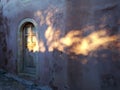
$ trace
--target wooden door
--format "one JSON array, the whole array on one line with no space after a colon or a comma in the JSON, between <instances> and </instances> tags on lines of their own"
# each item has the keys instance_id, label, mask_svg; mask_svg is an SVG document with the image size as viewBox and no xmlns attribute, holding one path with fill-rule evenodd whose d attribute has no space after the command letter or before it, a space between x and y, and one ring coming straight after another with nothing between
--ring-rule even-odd
<instances>
[{"instance_id":1,"label":"wooden door","mask_svg":"<svg viewBox=\"0 0 120 90\"><path fill-rule=\"evenodd\" d=\"M23 35L22 33L23 37L22 35L23 39L22 41L23 45L23 69L24 73L28 73L33 74L36 72L36 49L37 43L36 32L33 25L30 23L28 24L26 24L23 29Z\"/></svg>"}]
</instances>

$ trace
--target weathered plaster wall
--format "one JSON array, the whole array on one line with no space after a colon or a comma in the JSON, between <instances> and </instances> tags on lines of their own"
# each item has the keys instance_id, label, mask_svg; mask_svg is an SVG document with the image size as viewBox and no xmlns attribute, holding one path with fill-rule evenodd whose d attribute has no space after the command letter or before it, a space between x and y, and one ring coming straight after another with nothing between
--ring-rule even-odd
<instances>
[{"instance_id":1,"label":"weathered plaster wall","mask_svg":"<svg viewBox=\"0 0 120 90\"><path fill-rule=\"evenodd\" d=\"M67 76L67 64L66 57L59 56L62 54L57 50L51 51L51 52L48 50L47 39L45 36L45 32L50 28L55 31L56 30L60 29L62 32L62 34L64 34L65 26L65 11L66 9L64 5L65 5L65 1L63 0L53 0L55 1L49 0L37 0L33 2L33 0L2 0L3 8L3 16L7 18L7 21L5 21L9 27L9 31L8 35L6 34L4 35L8 36L6 38L7 50L10 50L10 53L6 53L7 63L8 64L4 67L10 72L12 72L17 74L17 65L18 55L17 55L19 47L18 42L18 28L21 21L26 18L30 18L35 20L37 22L38 26L38 35L39 39L38 42L43 41L45 50L45 52L41 51L41 49L37 51L38 55L38 62L37 64L39 68L37 72L38 74L38 75L35 80L35 82L39 83L42 85L49 85L55 90L64 90L65 86L66 88ZM10 55L11 57L8 56ZM4 63L3 64L4 66Z\"/></svg>"},{"instance_id":2,"label":"weathered plaster wall","mask_svg":"<svg viewBox=\"0 0 120 90\"><path fill-rule=\"evenodd\" d=\"M8 49L7 44L7 37L9 36L7 36L9 32L9 30L8 32L9 28L7 24L7 20L8 21L6 17L3 16L3 5L0 1L0 62L1 60L0 67L1 67L5 69L6 69L7 64L8 62L8 58L12 57L10 56L11 54L11 51ZM7 57L8 52L10 54L10 55L8 55Z\"/></svg>"},{"instance_id":3,"label":"weathered plaster wall","mask_svg":"<svg viewBox=\"0 0 120 90\"><path fill-rule=\"evenodd\" d=\"M53 0L37 0L33 2L33 0L1 0L3 7L3 13L0 14L2 18L0 22L1 23L0 28L1 33L0 54L1 61L0 65L9 71L17 74L17 63L18 57L17 55L19 47L18 46L18 28L21 21L26 18L31 18L35 20L38 24L38 28L39 42L43 42L43 45L40 44L38 52L38 57L39 63L37 64L39 68L38 72L38 76L35 81L43 85L49 85L55 90L119 90L120 78L120 59L119 61L120 55L120 43L119 39L120 37L120 26L119 28L120 22L120 1L118 0ZM48 33L48 35L45 34Z\"/></svg>"},{"instance_id":4,"label":"weathered plaster wall","mask_svg":"<svg viewBox=\"0 0 120 90\"><path fill-rule=\"evenodd\" d=\"M68 74L70 90L114 90L119 90L120 88L119 86L120 82L120 73L119 71L120 51L119 52L120 45L117 44L120 43L119 38L119 24L120 12L119 13L120 7L120 1L118 0L67 0L67 25L67 29L69 33L69 30L79 31L82 33L82 37L84 44L83 50L81 49L83 51L88 52L87 54L81 53L79 54L81 55L75 56L73 57L68 60ZM110 42L107 47L104 47L104 44L100 45L100 47L96 49L95 49L94 44L91 44L95 42L96 44L103 41L105 41L101 39L102 41L97 41L96 36L92 33L97 33L97 31L99 35L101 33L98 31L104 31L108 33L105 35L110 37L113 36L117 36L118 38L118 39L113 42ZM88 38L91 40L90 43L88 39L86 41L86 39L92 34L94 35L92 39ZM92 45L93 48L94 46L94 49L90 49Z\"/></svg>"}]
</instances>

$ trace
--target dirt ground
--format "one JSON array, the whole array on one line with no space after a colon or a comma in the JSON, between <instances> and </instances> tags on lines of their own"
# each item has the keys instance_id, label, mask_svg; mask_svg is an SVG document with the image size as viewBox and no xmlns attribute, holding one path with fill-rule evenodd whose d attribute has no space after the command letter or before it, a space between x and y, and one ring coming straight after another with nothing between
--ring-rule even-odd
<instances>
[{"instance_id":1,"label":"dirt ground","mask_svg":"<svg viewBox=\"0 0 120 90\"><path fill-rule=\"evenodd\" d=\"M0 90L53 90L48 87L42 87L31 85L23 84L20 82L10 77L7 77L5 72L0 70Z\"/></svg>"}]
</instances>

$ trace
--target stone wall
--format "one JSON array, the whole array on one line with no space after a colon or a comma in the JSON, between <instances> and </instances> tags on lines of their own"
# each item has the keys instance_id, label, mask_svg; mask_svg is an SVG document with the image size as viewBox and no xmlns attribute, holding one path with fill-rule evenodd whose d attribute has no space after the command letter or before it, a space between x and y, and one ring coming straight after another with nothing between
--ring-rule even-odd
<instances>
[{"instance_id":1,"label":"stone wall","mask_svg":"<svg viewBox=\"0 0 120 90\"><path fill-rule=\"evenodd\" d=\"M36 83L43 85L50 85L53 89L57 89L64 90L64 89L67 85L66 86L67 80L67 64L66 57L61 56L62 53L60 51L56 50L52 51L50 50L51 44L48 39L49 39L49 37L45 36L48 30L49 31L54 34L55 32L59 30L62 30L61 35L64 34L65 26L65 21L66 15L65 17L66 11L65 13L66 7L63 5L65 5L65 1L63 0L57 0L53 1L49 0L42 1L44 0L37 0L34 2L31 0L2 0L3 8L3 15L6 19L5 21L7 24L7 26L5 26L5 30L9 31L7 35L5 32L6 50L5 56L7 64L2 63L0 64L4 65L5 69L15 74L18 74L17 67L18 69L18 52L19 47L18 43L19 43L18 37L19 39L18 33L19 29L18 31L21 21L22 21L27 18L30 18L35 20L37 24L38 35L39 41L38 39L39 44L41 41L43 44L43 48L40 43L39 48L38 52L37 50L38 56L38 61L37 65L38 69L37 72L37 76L33 79L32 80ZM48 36L51 36L50 32L49 34ZM52 36L51 38L55 38ZM2 52L1 52L2 54L4 53ZM44 51L43 49L44 47Z\"/></svg>"},{"instance_id":2,"label":"stone wall","mask_svg":"<svg viewBox=\"0 0 120 90\"><path fill-rule=\"evenodd\" d=\"M7 22L7 18L3 16L3 6L1 2L0 3L0 61L1 59L0 67L4 68L5 70L7 66L8 60L9 57L12 57L8 55L8 59L7 57L8 52L10 54L11 53L8 49L7 44L7 37L9 36L7 36L9 32L8 31L9 28Z\"/></svg>"},{"instance_id":3,"label":"stone wall","mask_svg":"<svg viewBox=\"0 0 120 90\"><path fill-rule=\"evenodd\" d=\"M71 0L67 0L67 27L68 33L71 29L72 30L82 33L81 38L80 45L78 44L79 50L78 48L76 49L77 45L73 44L74 49L82 51L78 53L74 52L75 53L70 56L74 55L68 61L68 74L70 90L115 90L113 89L119 90L119 83L120 73L118 68L119 66L120 51L119 50L120 47L118 43L120 43L119 38L120 37L119 32L119 25L120 11L119 13L120 6L120 2L117 0L116 1L112 0L75 0L77 1ZM109 41L105 43L105 37ZM112 41L111 38L114 39L112 38L117 37L116 39ZM106 34L102 34L102 32L106 32ZM102 43L100 45L99 41L100 42Z\"/></svg>"},{"instance_id":4,"label":"stone wall","mask_svg":"<svg viewBox=\"0 0 120 90\"><path fill-rule=\"evenodd\" d=\"M19 26L22 20L29 18L34 19L38 25L37 27L38 31L39 50L37 50L38 56L38 60L37 67L38 65L37 77L33 81L41 85L49 85L55 90L119 90L120 78L120 71L119 73L120 62L119 58L120 58L120 27L119 28L120 22L120 11L119 13L120 5L120 1L118 0L59 0L37 0L33 2L32 0L0 0L3 6L1 10L0 19L0 49L0 66L8 71L18 75L18 70L17 72L18 64L17 66L18 58L19 44L18 36Z\"/></svg>"}]
</instances>

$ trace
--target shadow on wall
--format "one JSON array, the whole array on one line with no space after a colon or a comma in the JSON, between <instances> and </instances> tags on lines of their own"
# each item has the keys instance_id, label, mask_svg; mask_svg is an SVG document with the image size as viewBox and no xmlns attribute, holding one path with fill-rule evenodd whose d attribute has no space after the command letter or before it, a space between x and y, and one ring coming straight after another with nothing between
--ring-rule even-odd
<instances>
[{"instance_id":1,"label":"shadow on wall","mask_svg":"<svg viewBox=\"0 0 120 90\"><path fill-rule=\"evenodd\" d=\"M114 33L114 29L109 30L111 29L107 27L106 27L105 23L106 23L108 17L106 16L102 17L100 20L104 22L100 25L99 24L97 30L95 25L87 25L80 29L70 30L65 30L64 23L65 25L64 18L65 18L63 13L61 10L57 9L49 9L45 11L41 11L39 10L34 13L34 16L38 18L40 22L39 24L41 28L42 27L47 26L46 30L44 30L40 39L40 40L34 37L33 42L34 42L38 43L35 45L35 43L32 48L30 46L34 43L30 42L28 46L27 44L27 50L28 48L29 52L33 51L33 53L38 52L45 54L43 53L47 52L52 52L56 51L60 52L60 57L64 57L62 55L66 54L68 56L68 60L70 60L71 64L68 66L71 67L71 72L69 73L71 78L71 82L74 81L73 86L78 88L75 90L81 90L79 89L78 89L79 83L78 81L82 82L80 78L79 80L79 76L81 72L81 70L77 72L75 71L78 70L81 66L78 64L87 65L90 63L97 65L104 63L102 67L101 65L100 71L103 76L101 78L103 84L105 84L101 86L112 85L110 84L114 85L115 80L113 76L108 75L104 75L104 72L108 71L113 72L114 72L114 68L115 70L119 69L120 65L117 64L117 61L119 64L120 50L120 33ZM115 66L112 68L110 68L108 64ZM88 73L90 71L89 66L87 69ZM111 80L112 78L113 82L112 84ZM108 69L108 68L112 70L111 71L109 70ZM29 38L28 36L28 42L30 37ZM109 16L109 18L111 17L113 16ZM89 78L91 77L85 76ZM72 64L73 62L74 64L74 65ZM102 70L103 68L103 72Z\"/></svg>"},{"instance_id":2,"label":"shadow on wall","mask_svg":"<svg viewBox=\"0 0 120 90\"><path fill-rule=\"evenodd\" d=\"M40 19L40 25L41 27L45 25L47 26L47 28L44 33L43 36L45 38L38 40L37 41L38 45L40 46L36 47L38 48L32 51L35 51L43 53L47 51L47 52L51 52L51 53L57 50L60 54L62 58L65 53L68 57L68 60L72 63L67 66L70 68L69 76L70 76L71 81L67 88L69 88L69 86L74 89L75 86L76 88L76 90L79 90L79 83L82 82L80 86L89 85L90 84L90 87L92 87L92 85L89 82L93 81L95 85L96 84L97 79L98 81L98 82L101 86L105 88L107 84L107 87L111 87L117 85L116 83L120 82L119 81L115 79L120 77L120 76L116 77L114 73L117 73L113 70L117 70L118 71L120 65L116 64L119 63L120 63L119 59L120 55L120 34L118 30L118 28L107 27L106 23L108 23L109 19L113 18L113 17L109 15L107 18L107 15L106 15L99 19L101 23L97 26L93 25L87 25L80 29L76 30L65 30L63 25L64 21L63 22L64 15L62 12L57 9L53 10L48 10L44 12L40 11L37 11L34 15ZM84 75L80 72L85 70L86 66L88 72L92 70L94 71L87 74L90 76L87 76L86 74L84 81L85 80L89 79L86 82L82 81L82 80L84 76L83 75L81 80L80 74ZM85 68L80 70L80 71L76 71L76 70L81 68L80 64L81 66L82 64ZM95 78L97 75L95 77L95 72L99 73L98 74L98 78ZM92 67L90 63L94 64L93 65ZM97 68L96 70L91 67ZM93 85L93 87L96 86L94 85ZM76 65L75 63L76 61ZM74 80L74 84L73 82Z\"/></svg>"},{"instance_id":3,"label":"shadow on wall","mask_svg":"<svg viewBox=\"0 0 120 90\"><path fill-rule=\"evenodd\" d=\"M7 18L3 16L3 9L2 11L3 7L1 3L1 0L0 2L0 58L1 64L0 62L0 67L5 68L6 68L6 66L8 63L8 57L10 59L12 56L12 51L10 50L8 50L6 38L9 36L9 27L7 21L8 23L8 19Z\"/></svg>"},{"instance_id":4,"label":"shadow on wall","mask_svg":"<svg viewBox=\"0 0 120 90\"><path fill-rule=\"evenodd\" d=\"M56 9L54 10L49 10L44 12L38 11L35 14L36 17L39 17L40 21L40 25L47 25L47 28L44 33L44 38L47 40L42 40L42 39L38 41L37 39L37 42L39 46L39 49L37 46L34 51L39 51L45 53L43 52L47 51L51 52L55 50L53 49L56 49L62 52L69 54L71 53L75 55L84 55L86 56L91 52L102 49L108 49L116 47L120 48L119 45L120 44L119 40L120 36L119 33L111 34L114 33L114 32L107 28L106 27L102 27L103 26L103 24L100 25L101 28L99 29L95 29L95 25L88 25L82 28L83 29L74 30L70 30L66 32L66 30L63 31L63 28L61 28L65 26L60 25L58 25L63 23L63 21L59 18L63 18L63 13ZM42 14L46 14L46 18L44 15ZM104 16L103 18L104 22L105 22ZM47 49L46 47L47 45ZM29 47L28 48L29 50Z\"/></svg>"}]
</instances>

